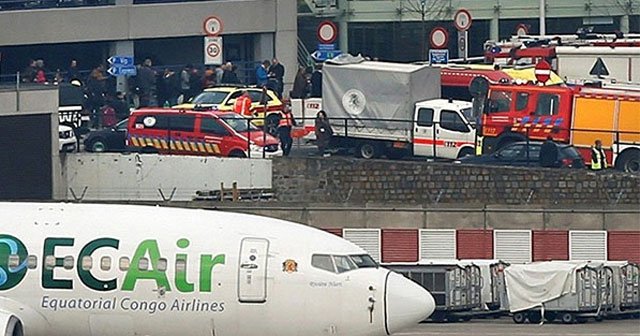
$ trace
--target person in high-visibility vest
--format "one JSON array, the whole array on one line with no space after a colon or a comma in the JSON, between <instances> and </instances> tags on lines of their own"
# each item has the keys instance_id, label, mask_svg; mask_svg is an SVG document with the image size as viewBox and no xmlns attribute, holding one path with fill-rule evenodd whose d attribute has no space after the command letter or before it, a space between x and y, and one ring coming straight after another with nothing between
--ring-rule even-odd
<instances>
[{"instance_id":1,"label":"person in high-visibility vest","mask_svg":"<svg viewBox=\"0 0 640 336\"><path fill-rule=\"evenodd\" d=\"M291 133L292 127L296 124L294 119L291 113L289 108L285 104L285 107L280 114L280 119L278 127L278 134L280 139L281 145L283 152L283 156L288 156L290 152L292 145L293 139L292 141Z\"/></svg>"},{"instance_id":2,"label":"person in high-visibility vest","mask_svg":"<svg viewBox=\"0 0 640 336\"><path fill-rule=\"evenodd\" d=\"M250 112L252 102L250 97L247 91L243 91L242 95L237 98L236 99L234 105L234 112L246 116L251 117L251 110Z\"/></svg>"},{"instance_id":3,"label":"person in high-visibility vest","mask_svg":"<svg viewBox=\"0 0 640 336\"><path fill-rule=\"evenodd\" d=\"M603 150L601 140L595 140L595 146L591 146L591 170L598 171L608 168L604 148Z\"/></svg>"}]
</instances>

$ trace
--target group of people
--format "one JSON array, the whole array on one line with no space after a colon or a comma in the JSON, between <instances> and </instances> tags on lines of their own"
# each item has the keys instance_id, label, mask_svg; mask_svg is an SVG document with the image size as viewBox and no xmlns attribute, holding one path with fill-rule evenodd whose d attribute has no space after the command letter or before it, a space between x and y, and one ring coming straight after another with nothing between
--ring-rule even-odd
<instances>
[{"instance_id":1,"label":"group of people","mask_svg":"<svg viewBox=\"0 0 640 336\"><path fill-rule=\"evenodd\" d=\"M53 74L45 67L45 63L43 59L30 59L28 64L20 74L21 82L26 83L49 84L58 84L64 82L70 82L73 80L80 80L80 75L77 66L77 60L72 60L68 69L65 74L58 68Z\"/></svg>"},{"instance_id":2,"label":"group of people","mask_svg":"<svg viewBox=\"0 0 640 336\"><path fill-rule=\"evenodd\" d=\"M266 87L272 90L277 94L280 99L282 96L284 86L283 77L284 79L285 70L284 66L279 62L277 58L273 58L272 61L264 60L256 69L256 83L258 87Z\"/></svg>"},{"instance_id":3,"label":"group of people","mask_svg":"<svg viewBox=\"0 0 640 336\"><path fill-rule=\"evenodd\" d=\"M541 145L539 160L541 167L555 168L560 167L558 148L552 136L548 136L546 141ZM594 171L600 171L608 168L607 160L604 149L603 150L601 140L597 139L591 149L591 162L590 169Z\"/></svg>"},{"instance_id":4,"label":"group of people","mask_svg":"<svg viewBox=\"0 0 640 336\"><path fill-rule=\"evenodd\" d=\"M333 130L325 111L321 110L316 115L314 122L314 127L316 138L316 143L318 150L318 154L324 156L329 156L327 149L331 141L333 134ZM283 156L289 156L293 141L291 134L293 126L298 126L291 112L287 107L281 112L281 116L278 127L278 134L283 152Z\"/></svg>"}]
</instances>

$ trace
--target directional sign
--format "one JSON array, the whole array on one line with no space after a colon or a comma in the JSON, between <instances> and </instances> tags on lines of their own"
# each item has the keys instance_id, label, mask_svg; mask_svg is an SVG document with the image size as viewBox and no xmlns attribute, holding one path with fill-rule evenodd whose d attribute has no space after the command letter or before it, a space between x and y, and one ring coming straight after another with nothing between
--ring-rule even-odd
<instances>
[{"instance_id":1,"label":"directional sign","mask_svg":"<svg viewBox=\"0 0 640 336\"><path fill-rule=\"evenodd\" d=\"M110 56L107 61L110 65L117 66L129 66L134 65L134 60L133 56Z\"/></svg>"},{"instance_id":2,"label":"directional sign","mask_svg":"<svg viewBox=\"0 0 640 336\"><path fill-rule=\"evenodd\" d=\"M334 42L337 38L338 33L338 29L336 25L331 21L326 20L322 22L318 25L317 32L317 37L320 42L325 44L329 44Z\"/></svg>"},{"instance_id":3,"label":"directional sign","mask_svg":"<svg viewBox=\"0 0 640 336\"><path fill-rule=\"evenodd\" d=\"M206 35L211 36L216 36L222 33L223 29L223 23L221 19L216 16L210 16L205 19L203 23L203 28Z\"/></svg>"},{"instance_id":4,"label":"directional sign","mask_svg":"<svg viewBox=\"0 0 640 336\"><path fill-rule=\"evenodd\" d=\"M204 65L221 65L223 61L223 46L222 37L217 37L206 36L204 39Z\"/></svg>"},{"instance_id":5,"label":"directional sign","mask_svg":"<svg viewBox=\"0 0 640 336\"><path fill-rule=\"evenodd\" d=\"M544 60L540 60L536 65L534 71L535 76L537 81L542 84L546 83L550 78L551 76L551 68L550 64L546 61Z\"/></svg>"},{"instance_id":6,"label":"directional sign","mask_svg":"<svg viewBox=\"0 0 640 336\"><path fill-rule=\"evenodd\" d=\"M125 66L121 66L111 67L106 71L113 76L134 76L137 74L137 70L135 66L133 65L129 65Z\"/></svg>"},{"instance_id":7,"label":"directional sign","mask_svg":"<svg viewBox=\"0 0 640 336\"><path fill-rule=\"evenodd\" d=\"M432 47L437 49L444 48L447 46L448 40L448 34L447 30L441 27L436 27L431 31L430 36L430 42Z\"/></svg>"},{"instance_id":8,"label":"directional sign","mask_svg":"<svg viewBox=\"0 0 640 336\"><path fill-rule=\"evenodd\" d=\"M455 13L454 18L454 24L457 30L462 31L467 31L470 27L472 22L472 18L469 12L465 9L460 9Z\"/></svg>"},{"instance_id":9,"label":"directional sign","mask_svg":"<svg viewBox=\"0 0 640 336\"><path fill-rule=\"evenodd\" d=\"M331 59L342 54L342 50L325 51L315 50L311 55L311 57L320 62L325 61L329 59Z\"/></svg>"},{"instance_id":10,"label":"directional sign","mask_svg":"<svg viewBox=\"0 0 640 336\"><path fill-rule=\"evenodd\" d=\"M449 51L446 49L430 49L429 52L429 56L430 64L447 64L449 59Z\"/></svg>"}]
</instances>

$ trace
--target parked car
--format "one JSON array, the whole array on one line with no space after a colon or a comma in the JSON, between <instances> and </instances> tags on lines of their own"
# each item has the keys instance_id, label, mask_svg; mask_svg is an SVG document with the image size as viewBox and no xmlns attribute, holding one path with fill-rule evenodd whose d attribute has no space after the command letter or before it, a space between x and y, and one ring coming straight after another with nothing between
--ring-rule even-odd
<instances>
[{"instance_id":1,"label":"parked car","mask_svg":"<svg viewBox=\"0 0 640 336\"><path fill-rule=\"evenodd\" d=\"M94 152L105 152L124 151L126 148L125 139L126 141L128 119L124 119L111 127L90 132L84 140L84 145L85 151Z\"/></svg>"},{"instance_id":2,"label":"parked car","mask_svg":"<svg viewBox=\"0 0 640 336\"><path fill-rule=\"evenodd\" d=\"M127 140L128 148L150 153L234 157L251 157L260 158L263 154L268 158L282 155L278 139L256 127L246 118L233 112L202 111L149 108L133 111L129 118L127 134Z\"/></svg>"},{"instance_id":3,"label":"parked car","mask_svg":"<svg viewBox=\"0 0 640 336\"><path fill-rule=\"evenodd\" d=\"M493 153L480 156L467 156L454 162L466 164L475 164L496 165L513 166L540 167L539 157L542 143L536 142L515 142L504 147ZM585 166L583 159L574 146L566 144L555 143L558 151L558 160L555 166L565 168L584 168Z\"/></svg>"},{"instance_id":4,"label":"parked car","mask_svg":"<svg viewBox=\"0 0 640 336\"><path fill-rule=\"evenodd\" d=\"M59 152L72 152L76 150L77 144L77 139L74 132L72 127L65 125L58 125L59 134L58 132L59 138Z\"/></svg>"}]
</instances>

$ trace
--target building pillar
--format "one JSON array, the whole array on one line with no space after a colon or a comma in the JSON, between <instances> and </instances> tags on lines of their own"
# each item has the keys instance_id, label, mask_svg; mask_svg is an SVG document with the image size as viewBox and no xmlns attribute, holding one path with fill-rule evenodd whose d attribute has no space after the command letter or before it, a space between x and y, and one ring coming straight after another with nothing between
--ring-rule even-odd
<instances>
[{"instance_id":1,"label":"building pillar","mask_svg":"<svg viewBox=\"0 0 640 336\"><path fill-rule=\"evenodd\" d=\"M134 56L134 64L141 64L143 60L136 59L134 53L134 42L130 40L125 41L119 41L111 42L109 48L109 56ZM126 76L117 76L116 81L116 91L124 92L128 93L127 78ZM107 63L107 70L109 66Z\"/></svg>"},{"instance_id":2,"label":"building pillar","mask_svg":"<svg viewBox=\"0 0 640 336\"><path fill-rule=\"evenodd\" d=\"M495 41L499 41L500 37L499 30L499 25L500 21L499 18L500 14L499 11L494 11L493 17L490 21L490 39Z\"/></svg>"},{"instance_id":3,"label":"building pillar","mask_svg":"<svg viewBox=\"0 0 640 336\"><path fill-rule=\"evenodd\" d=\"M261 62L265 60L271 60L274 56L275 47L274 44L274 33L261 33L255 35L254 42L254 53L252 61Z\"/></svg>"},{"instance_id":4,"label":"building pillar","mask_svg":"<svg viewBox=\"0 0 640 336\"><path fill-rule=\"evenodd\" d=\"M622 16L620 20L620 31L625 34L628 34L630 31L629 15L627 14L626 14Z\"/></svg>"},{"instance_id":5,"label":"building pillar","mask_svg":"<svg viewBox=\"0 0 640 336\"><path fill-rule=\"evenodd\" d=\"M297 49L298 38L297 25L297 0L277 0L276 5L276 22L275 45L275 50L274 55L285 68L283 96L288 97L298 68Z\"/></svg>"},{"instance_id":6,"label":"building pillar","mask_svg":"<svg viewBox=\"0 0 640 336\"><path fill-rule=\"evenodd\" d=\"M344 53L349 53L348 42L348 18L349 8L347 0L338 0L338 7L342 14L337 17L338 23L338 29L339 49Z\"/></svg>"}]
</instances>

